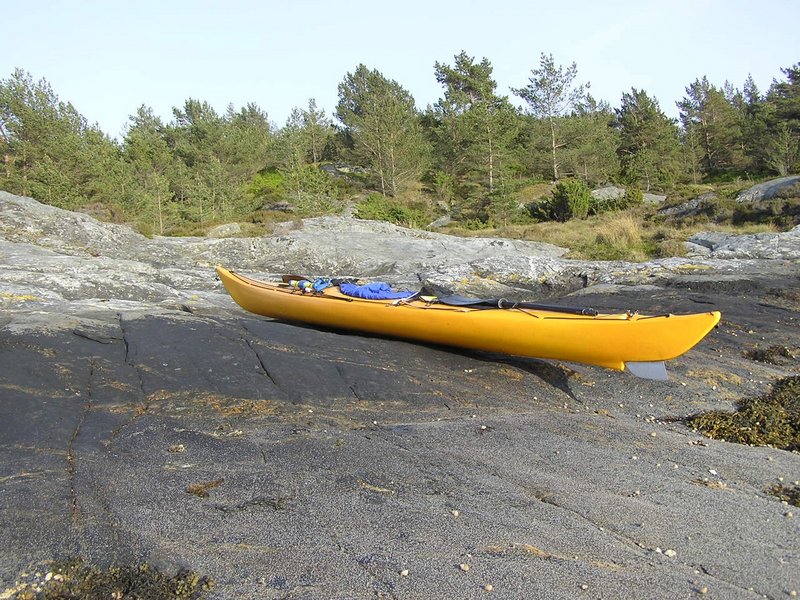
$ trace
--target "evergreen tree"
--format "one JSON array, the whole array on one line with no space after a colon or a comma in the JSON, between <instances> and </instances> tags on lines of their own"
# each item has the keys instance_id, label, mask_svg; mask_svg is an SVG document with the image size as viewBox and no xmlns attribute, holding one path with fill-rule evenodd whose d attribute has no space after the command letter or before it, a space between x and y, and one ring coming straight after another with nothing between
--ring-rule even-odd
<instances>
[{"instance_id":1,"label":"evergreen tree","mask_svg":"<svg viewBox=\"0 0 800 600\"><path fill-rule=\"evenodd\" d=\"M334 133L333 124L325 115L325 111L318 108L315 99L310 98L306 109L301 110L302 122L302 130L311 163L316 164L320 163L323 159L323 154L330 140Z\"/></svg>"},{"instance_id":2,"label":"evergreen tree","mask_svg":"<svg viewBox=\"0 0 800 600\"><path fill-rule=\"evenodd\" d=\"M620 134L618 152L621 164L622 174L626 181L648 191L654 187L669 186L675 182L679 174L681 149L677 125L662 112L656 100L649 97L645 91L632 88L630 93L623 93L620 108L616 110L616 125Z\"/></svg>"},{"instance_id":3,"label":"evergreen tree","mask_svg":"<svg viewBox=\"0 0 800 600\"><path fill-rule=\"evenodd\" d=\"M295 107L279 135L279 170L283 176L282 188L286 191L300 214L306 216L321 214L334 208L335 188L331 179L320 171L317 164L308 162L313 159L314 137L309 135L307 112Z\"/></svg>"},{"instance_id":4,"label":"evergreen tree","mask_svg":"<svg viewBox=\"0 0 800 600\"><path fill-rule=\"evenodd\" d=\"M124 169L117 146L95 125L90 126L82 115L69 103L61 102L45 79L35 83L30 74L17 68L9 79L0 81L0 148L3 158L3 187L10 192L31 196L44 202L69 209L77 208L97 200L109 200L109 194L122 194L124 190Z\"/></svg>"},{"instance_id":5,"label":"evergreen tree","mask_svg":"<svg viewBox=\"0 0 800 600\"><path fill-rule=\"evenodd\" d=\"M174 223L177 216L170 189L170 174L173 158L165 137L165 128L160 118L155 115L150 107L140 106L136 114L130 117L130 122L124 138L124 154L132 169L140 191L135 197L135 203L132 208L140 220L148 222L153 230L163 235L165 231L165 224L170 225Z\"/></svg>"},{"instance_id":6,"label":"evergreen tree","mask_svg":"<svg viewBox=\"0 0 800 600\"><path fill-rule=\"evenodd\" d=\"M255 208L252 197L247 191L255 175L274 162L274 139L266 114L254 104L250 104L237 113L231 105L224 116L219 116L207 102L189 99L182 108L173 108L174 120L166 129L167 143L177 162L170 175L171 188L183 219L197 222L223 218L234 218Z\"/></svg>"},{"instance_id":7,"label":"evergreen tree","mask_svg":"<svg viewBox=\"0 0 800 600\"><path fill-rule=\"evenodd\" d=\"M558 151L563 145L558 125L560 118L572 113L586 101L586 90L590 84L576 85L577 65L573 62L566 70L561 66L556 67L552 54L541 53L539 69L532 69L527 87L511 90L527 102L532 115L536 118L546 120L549 126L553 181L559 180L559 170Z\"/></svg>"},{"instance_id":8,"label":"evergreen tree","mask_svg":"<svg viewBox=\"0 0 800 600\"><path fill-rule=\"evenodd\" d=\"M356 158L369 167L378 179L379 188L384 196L395 195L405 185L418 180L426 165L427 150L412 96L398 83L385 77L378 70L370 70L362 63L339 84L339 100L335 115L344 125L353 143L352 150Z\"/></svg>"},{"instance_id":9,"label":"evergreen tree","mask_svg":"<svg viewBox=\"0 0 800 600\"><path fill-rule=\"evenodd\" d=\"M560 127L564 144L561 154L561 174L577 177L592 185L607 183L616 180L620 171L620 163L617 154L619 135L614 126L614 112L606 102L598 103L588 94L584 104L579 106L574 114L562 118Z\"/></svg>"},{"instance_id":10,"label":"evergreen tree","mask_svg":"<svg viewBox=\"0 0 800 600\"><path fill-rule=\"evenodd\" d=\"M448 184L467 206L468 210L482 212L492 195L508 196L507 176L512 160L511 146L519 129L518 118L507 97L496 95L496 83L492 77L493 68L486 57L479 63L462 51L455 59L453 66L435 62L436 79L444 88L444 95L428 113L437 154L437 180Z\"/></svg>"},{"instance_id":11,"label":"evergreen tree","mask_svg":"<svg viewBox=\"0 0 800 600\"><path fill-rule=\"evenodd\" d=\"M693 138L692 145L701 149L700 165L704 174L715 175L728 171L741 169L744 163L741 143L742 133L734 108L725 95L724 91L709 83L708 78L704 77L686 88L686 95L683 100L677 103L686 136Z\"/></svg>"},{"instance_id":12,"label":"evergreen tree","mask_svg":"<svg viewBox=\"0 0 800 600\"><path fill-rule=\"evenodd\" d=\"M743 149L748 161L749 170L758 173L762 173L768 170L767 159L767 148L770 142L769 126L771 109L761 94L752 77L749 75L744 84L737 107L740 115Z\"/></svg>"},{"instance_id":13,"label":"evergreen tree","mask_svg":"<svg viewBox=\"0 0 800 600\"><path fill-rule=\"evenodd\" d=\"M800 124L800 62L791 67L781 70L788 80L781 82L773 81L769 94L769 100L775 105L777 118L788 122L791 126L796 127Z\"/></svg>"},{"instance_id":14,"label":"evergreen tree","mask_svg":"<svg viewBox=\"0 0 800 600\"><path fill-rule=\"evenodd\" d=\"M214 151L226 171L233 185L239 188L249 183L257 173L275 161L275 137L266 112L262 110L254 103L249 103L237 112L232 105L228 107L227 113L220 126L222 135L218 149Z\"/></svg>"},{"instance_id":15,"label":"evergreen tree","mask_svg":"<svg viewBox=\"0 0 800 600\"><path fill-rule=\"evenodd\" d=\"M786 175L800 170L800 63L782 70L787 79L781 82L773 81L766 98L766 118L769 124L768 142L766 146L766 161L769 167L779 174Z\"/></svg>"}]
</instances>

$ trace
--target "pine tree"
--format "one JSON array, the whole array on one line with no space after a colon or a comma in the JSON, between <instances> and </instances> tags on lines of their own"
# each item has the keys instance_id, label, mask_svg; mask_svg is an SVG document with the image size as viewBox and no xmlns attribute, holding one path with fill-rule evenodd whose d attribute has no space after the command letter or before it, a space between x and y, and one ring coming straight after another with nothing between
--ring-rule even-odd
<instances>
[{"instance_id":1,"label":"pine tree","mask_svg":"<svg viewBox=\"0 0 800 600\"><path fill-rule=\"evenodd\" d=\"M734 108L726 97L724 91L710 84L707 78L695 80L686 90L686 95L683 100L677 103L686 136L694 138L692 144L702 149L701 163L703 174L717 175L727 171L740 169L742 165L741 139L742 133Z\"/></svg>"},{"instance_id":2,"label":"pine tree","mask_svg":"<svg viewBox=\"0 0 800 600\"><path fill-rule=\"evenodd\" d=\"M332 180L319 170L318 165L309 162L313 157L313 138L309 135L307 112L295 107L279 135L279 170L283 177L282 187L289 195L300 215L307 216L321 214L332 208L335 197L335 190Z\"/></svg>"},{"instance_id":3,"label":"pine tree","mask_svg":"<svg viewBox=\"0 0 800 600\"><path fill-rule=\"evenodd\" d=\"M478 63L463 51L454 57L454 66L435 62L436 79L444 88L444 95L429 112L428 117L431 124L437 155L436 167L441 181L447 180L452 183L454 193L460 198L466 210L478 214L483 213L492 195L507 196L508 190L504 188L512 160L511 145L519 129L518 118L507 97L496 95L496 83L492 77L493 69L487 58Z\"/></svg>"},{"instance_id":4,"label":"pine tree","mask_svg":"<svg viewBox=\"0 0 800 600\"><path fill-rule=\"evenodd\" d=\"M566 70L561 66L556 67L552 54L541 53L539 69L532 69L528 86L511 90L528 103L530 113L536 118L546 120L549 126L553 181L558 181L560 177L559 168L558 151L563 145L559 128L559 119L573 112L586 101L586 94L589 84L576 85L577 65L573 62Z\"/></svg>"},{"instance_id":5,"label":"pine tree","mask_svg":"<svg viewBox=\"0 0 800 600\"><path fill-rule=\"evenodd\" d=\"M740 116L743 150L747 158L749 170L758 173L764 173L768 168L766 155L770 140L769 125L771 110L755 83L752 76L748 75L741 93L737 95L737 102L736 107Z\"/></svg>"},{"instance_id":6,"label":"pine tree","mask_svg":"<svg viewBox=\"0 0 800 600\"><path fill-rule=\"evenodd\" d=\"M302 118L303 134L308 151L310 160L313 164L319 164L323 159L323 153L330 140L334 133L333 124L325 115L325 111L318 108L315 99L311 98L308 102L307 108L301 111Z\"/></svg>"},{"instance_id":7,"label":"pine tree","mask_svg":"<svg viewBox=\"0 0 800 600\"><path fill-rule=\"evenodd\" d=\"M574 114L561 119L562 138L564 144L561 154L561 176L568 175L580 178L588 184L595 185L617 180L620 170L620 163L617 153L619 142L619 135L614 126L614 113L609 105L603 102L598 103L588 94L584 104L578 107Z\"/></svg>"},{"instance_id":8,"label":"pine tree","mask_svg":"<svg viewBox=\"0 0 800 600\"><path fill-rule=\"evenodd\" d=\"M786 175L800 170L800 63L782 70L787 79L781 82L773 81L765 101L769 133L766 148L766 161L769 167L779 174Z\"/></svg>"},{"instance_id":9,"label":"pine tree","mask_svg":"<svg viewBox=\"0 0 800 600\"><path fill-rule=\"evenodd\" d=\"M385 77L378 70L370 70L362 63L339 84L339 101L335 115L344 125L353 143L354 156L370 168L377 178L380 191L385 196L395 196L403 186L418 180L426 165L427 150L412 95L398 83Z\"/></svg>"},{"instance_id":10,"label":"pine tree","mask_svg":"<svg viewBox=\"0 0 800 600\"><path fill-rule=\"evenodd\" d=\"M165 128L160 118L155 115L150 107L140 106L136 114L130 117L130 122L124 138L124 154L133 171L140 191L134 205L130 207L140 220L148 222L153 231L163 235L166 227L174 223L177 218L176 208L172 201L172 194L170 188L170 172L173 162L173 158L165 137Z\"/></svg>"},{"instance_id":11,"label":"pine tree","mask_svg":"<svg viewBox=\"0 0 800 600\"><path fill-rule=\"evenodd\" d=\"M3 188L12 192L33 197L44 202L65 208L74 209L95 201L110 201L109 195L121 194L123 165L116 145L95 125L90 125L72 104L60 100L46 80L34 82L30 74L18 68L9 79L0 80L0 148L3 158Z\"/></svg>"},{"instance_id":12,"label":"pine tree","mask_svg":"<svg viewBox=\"0 0 800 600\"><path fill-rule=\"evenodd\" d=\"M622 173L625 180L648 191L654 187L668 186L674 183L678 176L680 168L680 149L679 133L676 123L662 112L656 100L649 97L645 91L632 88L630 93L623 93L620 108L616 110L616 126L620 133L618 152L621 161Z\"/></svg>"}]
</instances>

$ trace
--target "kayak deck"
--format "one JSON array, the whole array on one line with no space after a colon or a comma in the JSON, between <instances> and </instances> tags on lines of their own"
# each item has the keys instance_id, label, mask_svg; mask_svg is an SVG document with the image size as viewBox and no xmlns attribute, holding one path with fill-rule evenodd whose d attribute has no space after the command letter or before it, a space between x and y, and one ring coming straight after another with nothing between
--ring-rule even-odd
<instances>
[{"instance_id":1,"label":"kayak deck","mask_svg":"<svg viewBox=\"0 0 800 600\"><path fill-rule=\"evenodd\" d=\"M630 363L632 372L641 376L659 378L663 368L650 366L680 356L701 341L719 321L720 313L716 311L684 315L643 315L627 313L601 313L594 316L528 308L479 308L444 305L415 298L408 300L368 300L346 296L333 287L314 294L301 292L284 284L263 282L217 267L217 272L226 289L236 303L249 312L278 319L465 348L538 358L578 362L620 370Z\"/></svg>"}]
</instances>

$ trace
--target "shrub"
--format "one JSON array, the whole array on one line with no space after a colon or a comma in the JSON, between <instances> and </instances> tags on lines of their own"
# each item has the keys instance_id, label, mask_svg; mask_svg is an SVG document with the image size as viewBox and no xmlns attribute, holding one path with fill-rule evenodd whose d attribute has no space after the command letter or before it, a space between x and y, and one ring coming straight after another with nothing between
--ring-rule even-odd
<instances>
[{"instance_id":1,"label":"shrub","mask_svg":"<svg viewBox=\"0 0 800 600\"><path fill-rule=\"evenodd\" d=\"M556 220L563 222L572 219L583 219L588 216L591 200L591 194L589 188L582 180L574 179L567 179L558 183L552 193L553 197L550 205L551 217Z\"/></svg>"},{"instance_id":2,"label":"shrub","mask_svg":"<svg viewBox=\"0 0 800 600\"><path fill-rule=\"evenodd\" d=\"M386 197L379 193L372 193L355 205L355 216L360 219L387 221L395 224L412 227L421 224L425 219L424 212L406 205L394 199Z\"/></svg>"},{"instance_id":3,"label":"shrub","mask_svg":"<svg viewBox=\"0 0 800 600\"><path fill-rule=\"evenodd\" d=\"M590 203L589 214L597 215L602 214L607 212L623 210L643 205L643 194L640 189L628 188L623 195L615 197L600 198L590 197Z\"/></svg>"},{"instance_id":4,"label":"shrub","mask_svg":"<svg viewBox=\"0 0 800 600\"><path fill-rule=\"evenodd\" d=\"M274 168L257 173L247 187L247 192L255 198L261 199L265 202L276 201L281 199L281 195L284 178L282 174Z\"/></svg>"}]
</instances>

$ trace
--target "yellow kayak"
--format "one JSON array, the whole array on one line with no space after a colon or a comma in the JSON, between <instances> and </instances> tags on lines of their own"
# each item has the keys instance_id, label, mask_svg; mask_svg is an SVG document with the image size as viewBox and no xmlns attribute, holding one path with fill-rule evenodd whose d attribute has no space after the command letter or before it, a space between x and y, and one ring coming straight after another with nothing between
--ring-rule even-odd
<instances>
[{"instance_id":1,"label":"yellow kayak","mask_svg":"<svg viewBox=\"0 0 800 600\"><path fill-rule=\"evenodd\" d=\"M663 361L678 357L700 342L720 320L718 311L684 315L596 314L590 315L524 307L525 303L509 308L477 308L469 306L453 306L425 300L418 297L407 300L370 300L345 296L334 286L317 293L305 293L284 283L261 282L218 267L216 271L229 294L244 310L271 318L472 349L538 358L577 362L619 370L629 369L634 374L645 378L666 379Z\"/></svg>"}]
</instances>

